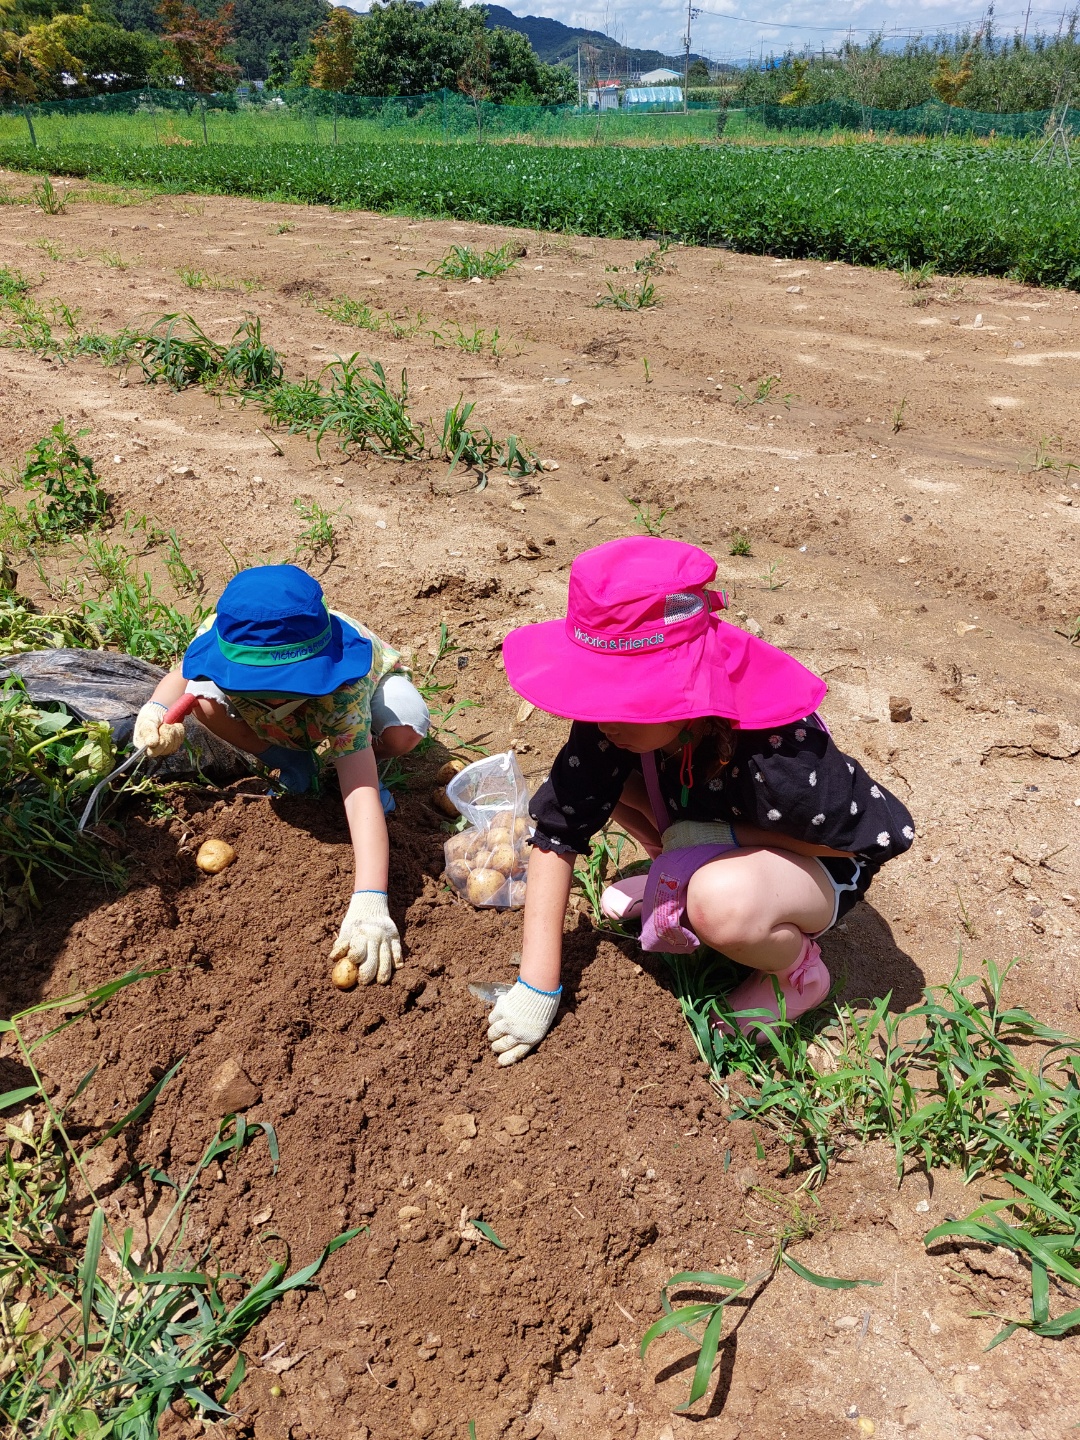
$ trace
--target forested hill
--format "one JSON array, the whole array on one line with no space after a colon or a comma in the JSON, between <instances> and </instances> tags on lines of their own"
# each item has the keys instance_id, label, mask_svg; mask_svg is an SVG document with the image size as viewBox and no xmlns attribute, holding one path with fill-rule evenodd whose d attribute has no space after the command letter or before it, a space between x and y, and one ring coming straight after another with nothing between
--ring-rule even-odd
<instances>
[{"instance_id":1,"label":"forested hill","mask_svg":"<svg viewBox=\"0 0 1080 1440\"><path fill-rule=\"evenodd\" d=\"M644 71L664 67L683 70L683 56L666 55L656 50L625 47L601 32L580 27L571 27L553 19L531 15L519 16L499 5L488 4L488 27L502 27L520 32L526 36L541 61L550 64L566 63L576 67L578 46L592 46L600 52L600 73L604 74L610 62L614 60L620 73L625 73L628 61L631 69ZM692 52L691 59L698 58Z\"/></svg>"}]
</instances>

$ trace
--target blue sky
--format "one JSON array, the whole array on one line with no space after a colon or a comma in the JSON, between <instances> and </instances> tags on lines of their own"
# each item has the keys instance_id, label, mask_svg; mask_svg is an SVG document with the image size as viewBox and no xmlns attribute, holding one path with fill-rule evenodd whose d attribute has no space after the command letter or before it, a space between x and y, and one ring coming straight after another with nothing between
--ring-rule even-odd
<instances>
[{"instance_id":1,"label":"blue sky","mask_svg":"<svg viewBox=\"0 0 1080 1440\"><path fill-rule=\"evenodd\" d=\"M876 29L899 35L957 29L966 22L976 28L986 13L985 0L965 4L963 0L943 4L930 0L858 0L823 6L800 0L781 0L773 4L726 3L722 0L698 0L702 8L692 25L693 49L720 59L744 59L764 44L765 50L801 49L805 44L833 48L845 39L850 25L857 39ZM635 47L652 47L671 53L681 48L686 22L686 0L621 0L618 4L601 0L532 0L527 4L500 1L517 14L531 13L548 16L568 24L600 29ZM1004 0L994 14L998 35L1023 28L1027 4ZM1056 33L1063 9L1043 9L1047 0L1033 0L1029 28Z\"/></svg>"},{"instance_id":2,"label":"blue sky","mask_svg":"<svg viewBox=\"0 0 1080 1440\"><path fill-rule=\"evenodd\" d=\"M986 0L905 0L845 0L829 5L817 5L805 0L779 0L775 3L746 4L739 0L699 0L701 6L692 25L693 49L715 59L742 62L764 50L779 53L789 47L798 51L807 45L835 49L850 33L858 40L880 29L888 37L959 29L966 24L976 29L986 14ZM655 48L672 55L681 51L686 24L687 0L515 0L498 0L517 15L533 14L550 17L566 24L600 30L635 48ZM1001 0L995 11L995 29L1001 37L1025 28L1026 0ZM1063 8L1045 9L1046 0L1032 0L1028 30L1056 34L1064 12ZM344 0L353 10L367 10L368 0ZM1062 0L1069 8L1076 0Z\"/></svg>"}]
</instances>

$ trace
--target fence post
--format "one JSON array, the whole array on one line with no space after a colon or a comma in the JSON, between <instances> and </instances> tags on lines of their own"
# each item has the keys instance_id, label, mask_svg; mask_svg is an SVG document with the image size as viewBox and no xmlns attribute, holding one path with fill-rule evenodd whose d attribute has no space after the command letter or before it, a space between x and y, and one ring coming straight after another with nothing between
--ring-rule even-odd
<instances>
[{"instance_id":1,"label":"fence post","mask_svg":"<svg viewBox=\"0 0 1080 1440\"><path fill-rule=\"evenodd\" d=\"M444 146L447 142L447 88L443 85L441 93L441 111L443 140Z\"/></svg>"},{"instance_id":2,"label":"fence post","mask_svg":"<svg viewBox=\"0 0 1080 1440\"><path fill-rule=\"evenodd\" d=\"M22 108L27 123L32 144L35 149L38 144L36 137L30 112L28 106L24 105Z\"/></svg>"}]
</instances>

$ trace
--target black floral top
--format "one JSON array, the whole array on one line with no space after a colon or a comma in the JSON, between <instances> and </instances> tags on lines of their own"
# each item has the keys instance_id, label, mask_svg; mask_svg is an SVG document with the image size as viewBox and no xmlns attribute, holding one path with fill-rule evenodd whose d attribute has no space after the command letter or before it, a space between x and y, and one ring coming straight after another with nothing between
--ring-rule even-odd
<instances>
[{"instance_id":1,"label":"black floral top","mask_svg":"<svg viewBox=\"0 0 1080 1440\"><path fill-rule=\"evenodd\" d=\"M708 739L694 753L695 778L683 807L679 757L657 757L660 788L673 823L679 820L740 822L808 843L851 852L858 864L826 857L822 860L829 872L852 878L855 892L841 908L842 914L866 889L882 864L907 850L915 837L912 816L898 799L874 781L856 761L844 755L815 720L809 719L769 730L735 731L735 750L729 763L708 779L716 767ZM545 781L529 806L537 828L532 842L540 848L570 855L588 853L593 835L607 822L630 775L642 769L641 757L607 741L596 724L575 722Z\"/></svg>"}]
</instances>

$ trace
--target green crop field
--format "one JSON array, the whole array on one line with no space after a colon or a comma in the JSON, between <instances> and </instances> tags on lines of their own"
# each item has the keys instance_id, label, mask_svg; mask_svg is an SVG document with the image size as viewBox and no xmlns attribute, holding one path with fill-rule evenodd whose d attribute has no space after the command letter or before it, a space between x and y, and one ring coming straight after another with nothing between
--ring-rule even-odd
<instances>
[{"instance_id":1,"label":"green crop field","mask_svg":"<svg viewBox=\"0 0 1080 1440\"><path fill-rule=\"evenodd\" d=\"M1080 288L1080 175L1060 165L1033 165L1029 147L972 145L955 142L888 145L856 142L826 146L539 147L532 145L403 145L384 141L359 147L288 143L253 145L171 145L76 142L31 148L25 140L0 141L0 165L152 186L165 191L233 194L616 237L662 235L686 242L792 257L815 257L894 267L932 263L943 273L1005 274L1023 282Z\"/></svg>"}]
</instances>

